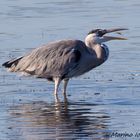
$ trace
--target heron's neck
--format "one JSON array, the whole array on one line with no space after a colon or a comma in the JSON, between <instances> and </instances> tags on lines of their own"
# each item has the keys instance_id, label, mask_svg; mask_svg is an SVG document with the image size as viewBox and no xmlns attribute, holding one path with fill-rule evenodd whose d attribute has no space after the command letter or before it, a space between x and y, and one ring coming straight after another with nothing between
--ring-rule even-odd
<instances>
[{"instance_id":1,"label":"heron's neck","mask_svg":"<svg viewBox=\"0 0 140 140\"><path fill-rule=\"evenodd\" d=\"M92 37L93 36L88 35L85 39L85 43L88 48L94 49L94 46L97 44L93 42Z\"/></svg>"},{"instance_id":2,"label":"heron's neck","mask_svg":"<svg viewBox=\"0 0 140 140\"><path fill-rule=\"evenodd\" d=\"M95 52L96 53L96 57L100 60L100 59L104 59L105 55L105 53L103 49L100 44L94 44L90 46L91 50Z\"/></svg>"},{"instance_id":3,"label":"heron's neck","mask_svg":"<svg viewBox=\"0 0 140 140\"><path fill-rule=\"evenodd\" d=\"M92 51L95 55L96 54L97 59L102 61L106 61L108 57L109 53L109 51L106 45L102 44L98 44L93 42L94 41L89 40L85 40L85 43L86 45L89 49L92 54Z\"/></svg>"}]
</instances>

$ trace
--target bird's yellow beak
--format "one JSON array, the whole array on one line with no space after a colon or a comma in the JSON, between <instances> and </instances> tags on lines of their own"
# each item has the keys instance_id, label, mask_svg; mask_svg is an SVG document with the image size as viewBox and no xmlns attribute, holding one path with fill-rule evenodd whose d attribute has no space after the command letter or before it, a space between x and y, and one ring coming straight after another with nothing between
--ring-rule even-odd
<instances>
[{"instance_id":1,"label":"bird's yellow beak","mask_svg":"<svg viewBox=\"0 0 140 140\"><path fill-rule=\"evenodd\" d=\"M121 37L116 37L103 35L104 41L117 40L127 40L127 38ZM118 33L118 31L129 30L126 28L115 28L111 29L105 29L105 34L114 32ZM121 34L120 31L119 34Z\"/></svg>"},{"instance_id":2,"label":"bird's yellow beak","mask_svg":"<svg viewBox=\"0 0 140 140\"><path fill-rule=\"evenodd\" d=\"M113 40L126 40L128 39L123 37L119 37L107 36L103 36L103 37L106 41Z\"/></svg>"}]
</instances>

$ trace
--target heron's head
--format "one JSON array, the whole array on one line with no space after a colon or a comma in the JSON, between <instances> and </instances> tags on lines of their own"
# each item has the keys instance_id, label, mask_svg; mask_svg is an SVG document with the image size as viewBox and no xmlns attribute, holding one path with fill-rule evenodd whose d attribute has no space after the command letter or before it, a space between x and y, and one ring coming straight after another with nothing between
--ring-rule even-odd
<instances>
[{"instance_id":1,"label":"heron's head","mask_svg":"<svg viewBox=\"0 0 140 140\"><path fill-rule=\"evenodd\" d=\"M126 40L126 38L120 37L106 36L107 33L115 32L119 34L120 34L119 31L126 30L128 29L124 28L115 28L113 29L95 29L90 31L87 36L85 40L86 45L88 46L88 43L99 44L103 44L101 43L106 42L112 40Z\"/></svg>"}]
</instances>

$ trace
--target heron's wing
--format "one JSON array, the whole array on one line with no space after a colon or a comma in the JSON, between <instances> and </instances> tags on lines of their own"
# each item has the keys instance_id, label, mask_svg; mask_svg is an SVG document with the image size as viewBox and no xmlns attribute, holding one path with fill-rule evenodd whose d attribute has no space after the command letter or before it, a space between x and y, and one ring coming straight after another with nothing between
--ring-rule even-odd
<instances>
[{"instance_id":1,"label":"heron's wing","mask_svg":"<svg viewBox=\"0 0 140 140\"><path fill-rule=\"evenodd\" d=\"M45 46L38 48L34 50L29 54L22 58L19 62L16 68L16 71L23 71L33 75L37 75L41 77L53 76L59 76L64 77L70 70L76 66L81 57L82 50L84 45L80 42L83 45L79 45L79 41L72 40L69 40L65 41L61 41L49 44Z\"/></svg>"}]
</instances>

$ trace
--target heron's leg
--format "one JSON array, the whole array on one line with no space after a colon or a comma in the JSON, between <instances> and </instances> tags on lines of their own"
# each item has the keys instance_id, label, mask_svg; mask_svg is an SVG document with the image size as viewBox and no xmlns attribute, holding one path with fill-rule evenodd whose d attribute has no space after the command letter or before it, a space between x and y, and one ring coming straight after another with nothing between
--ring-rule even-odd
<instances>
[{"instance_id":1,"label":"heron's leg","mask_svg":"<svg viewBox=\"0 0 140 140\"><path fill-rule=\"evenodd\" d=\"M61 80L60 78L54 78L55 86L54 95L57 96L58 89L60 84Z\"/></svg>"},{"instance_id":2,"label":"heron's leg","mask_svg":"<svg viewBox=\"0 0 140 140\"><path fill-rule=\"evenodd\" d=\"M66 100L66 90L68 83L69 79L64 79L63 83L64 81L64 86L63 91L64 97Z\"/></svg>"}]
</instances>

